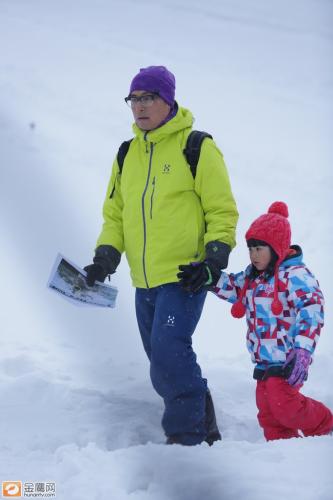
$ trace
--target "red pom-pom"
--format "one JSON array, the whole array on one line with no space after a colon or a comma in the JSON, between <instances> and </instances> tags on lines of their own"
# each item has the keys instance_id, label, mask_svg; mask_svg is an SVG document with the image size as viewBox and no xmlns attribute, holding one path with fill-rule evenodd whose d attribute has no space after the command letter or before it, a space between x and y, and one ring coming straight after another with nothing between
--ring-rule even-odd
<instances>
[{"instance_id":1,"label":"red pom-pom","mask_svg":"<svg viewBox=\"0 0 333 500\"><path fill-rule=\"evenodd\" d=\"M246 309L244 305L241 301L238 301L232 305L231 309L231 313L233 317L237 318L241 318L245 315Z\"/></svg>"},{"instance_id":2,"label":"red pom-pom","mask_svg":"<svg viewBox=\"0 0 333 500\"><path fill-rule=\"evenodd\" d=\"M281 314L283 310L283 306L281 302L278 300L273 300L271 307L273 314L277 316Z\"/></svg>"},{"instance_id":3,"label":"red pom-pom","mask_svg":"<svg viewBox=\"0 0 333 500\"><path fill-rule=\"evenodd\" d=\"M272 203L268 210L268 213L278 214L284 217L288 218L289 214L288 210L288 206L284 202L280 201L275 201L277 202Z\"/></svg>"}]
</instances>

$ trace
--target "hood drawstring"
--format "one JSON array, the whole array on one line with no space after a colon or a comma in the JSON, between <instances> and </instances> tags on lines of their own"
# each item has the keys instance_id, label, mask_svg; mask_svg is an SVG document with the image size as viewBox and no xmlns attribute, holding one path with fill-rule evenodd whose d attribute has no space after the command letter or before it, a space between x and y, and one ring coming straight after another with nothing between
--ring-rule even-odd
<instances>
[{"instance_id":1,"label":"hood drawstring","mask_svg":"<svg viewBox=\"0 0 333 500\"><path fill-rule=\"evenodd\" d=\"M246 277L245 282L241 290L238 298L236 302L232 305L231 309L231 313L233 317L237 318L241 318L245 315L246 311L245 305L243 303L243 299L245 296L248 286L250 280L249 277Z\"/></svg>"},{"instance_id":2,"label":"hood drawstring","mask_svg":"<svg viewBox=\"0 0 333 500\"><path fill-rule=\"evenodd\" d=\"M277 316L281 314L283 310L283 306L281 302L278 297L278 293L279 289L278 290L279 280L279 267L283 259L279 259L276 264L275 268L274 277L274 297L271 305L271 309L274 315Z\"/></svg>"},{"instance_id":3,"label":"hood drawstring","mask_svg":"<svg viewBox=\"0 0 333 500\"><path fill-rule=\"evenodd\" d=\"M283 310L283 306L281 302L278 297L278 293L279 289L278 290L279 278L279 267L283 259L279 259L276 264L274 272L274 295L273 300L271 305L271 309L274 315L277 316L281 314ZM250 280L248 276L239 294L237 301L233 304L231 308L231 312L232 316L239 319L243 317L246 312L246 308L243 302Z\"/></svg>"}]
</instances>

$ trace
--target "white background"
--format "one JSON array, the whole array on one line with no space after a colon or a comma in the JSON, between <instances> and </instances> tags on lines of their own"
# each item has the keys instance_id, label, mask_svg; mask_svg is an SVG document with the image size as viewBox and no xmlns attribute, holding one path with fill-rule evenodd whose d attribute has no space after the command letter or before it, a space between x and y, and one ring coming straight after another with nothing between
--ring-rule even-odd
<instances>
[{"instance_id":1,"label":"white background","mask_svg":"<svg viewBox=\"0 0 333 500\"><path fill-rule=\"evenodd\" d=\"M58 498L66 500L180 500L279 499L287 495L312 500L330 500L333 488L329 473L333 448L331 436L266 443L257 424L251 362L245 348L245 323L230 317L230 306L210 295L193 342L204 374L209 379L224 440L211 448L165 446L161 428L162 402L150 386L148 364L141 345L134 315L134 295L125 258L111 282L119 288L118 308L111 311L76 308L45 290L48 276L58 250L82 266L91 262L94 246L102 223L101 210L113 159L121 142L131 137L132 116L123 99L138 68L153 64L164 64L176 75L178 104L189 108L196 118L195 128L210 132L223 152L240 213L236 247L231 256L229 271L242 271L249 261L243 235L251 222L275 200L284 200L289 207L293 243L302 245L305 263L316 274L326 298L326 322L304 393L333 407L331 383L333 373L332 212L332 71L333 3L329 0L214 0L202 3L197 0L117 1L111 0L0 0L0 261L1 265L0 442L0 480L57 481Z\"/></svg>"}]
</instances>

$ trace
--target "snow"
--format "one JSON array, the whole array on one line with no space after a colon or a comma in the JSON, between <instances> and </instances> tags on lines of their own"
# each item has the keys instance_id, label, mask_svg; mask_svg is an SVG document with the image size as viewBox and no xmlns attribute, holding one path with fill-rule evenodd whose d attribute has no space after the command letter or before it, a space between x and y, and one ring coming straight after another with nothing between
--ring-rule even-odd
<instances>
[{"instance_id":1,"label":"snow","mask_svg":"<svg viewBox=\"0 0 333 500\"><path fill-rule=\"evenodd\" d=\"M277 199L288 202L294 242L302 245L306 262L318 278L326 298L326 322L304 393L333 408L332 380L333 376L332 205L332 38L333 3L328 0L267 1L263 0L214 0L204 3L194 0L144 0L46 1L0 0L0 135L1 169L0 200L1 239L0 254L1 269L0 446L0 480L55 481L59 500L233 500L274 500L298 495L303 500L332 500L331 467L333 439L329 436L266 443L256 420L252 367L245 345L245 324L230 317L228 305L210 295L194 340L200 364L211 388L224 440L210 448L205 444L192 448L165 445L160 425L162 403L150 385L148 364L139 339L134 312L134 296L125 259L111 282L119 289L117 309L104 311L76 308L45 290L46 282L57 251L81 265L89 264L101 223L101 208L113 158L120 143L131 136L131 114L123 102L130 80L139 68L150 64L165 64L176 74L178 103L194 111L196 128L209 131L223 150L239 209L238 244L231 256L229 270L243 270L248 259L243 237L250 222Z\"/></svg>"}]
</instances>

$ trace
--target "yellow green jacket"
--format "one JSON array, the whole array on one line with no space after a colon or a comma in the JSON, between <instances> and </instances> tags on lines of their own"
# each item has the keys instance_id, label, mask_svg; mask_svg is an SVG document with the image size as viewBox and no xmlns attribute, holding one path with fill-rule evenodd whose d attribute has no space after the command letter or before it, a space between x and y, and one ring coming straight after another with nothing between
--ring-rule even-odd
<instances>
[{"instance_id":1,"label":"yellow green jacket","mask_svg":"<svg viewBox=\"0 0 333 500\"><path fill-rule=\"evenodd\" d=\"M211 241L218 240L227 244L232 248L235 246L235 230L238 218L238 214L227 171L222 155L212 139L205 139L202 145L195 180L183 153L188 136L192 129L193 117L190 111L180 107L175 117L157 129L145 132L133 125L135 136L131 143L120 175L117 159L115 159L103 209L104 224L96 245L112 245L121 253L125 250L134 287L147 288L178 281L177 274L179 265L203 259L205 255L205 245Z\"/></svg>"}]
</instances>

